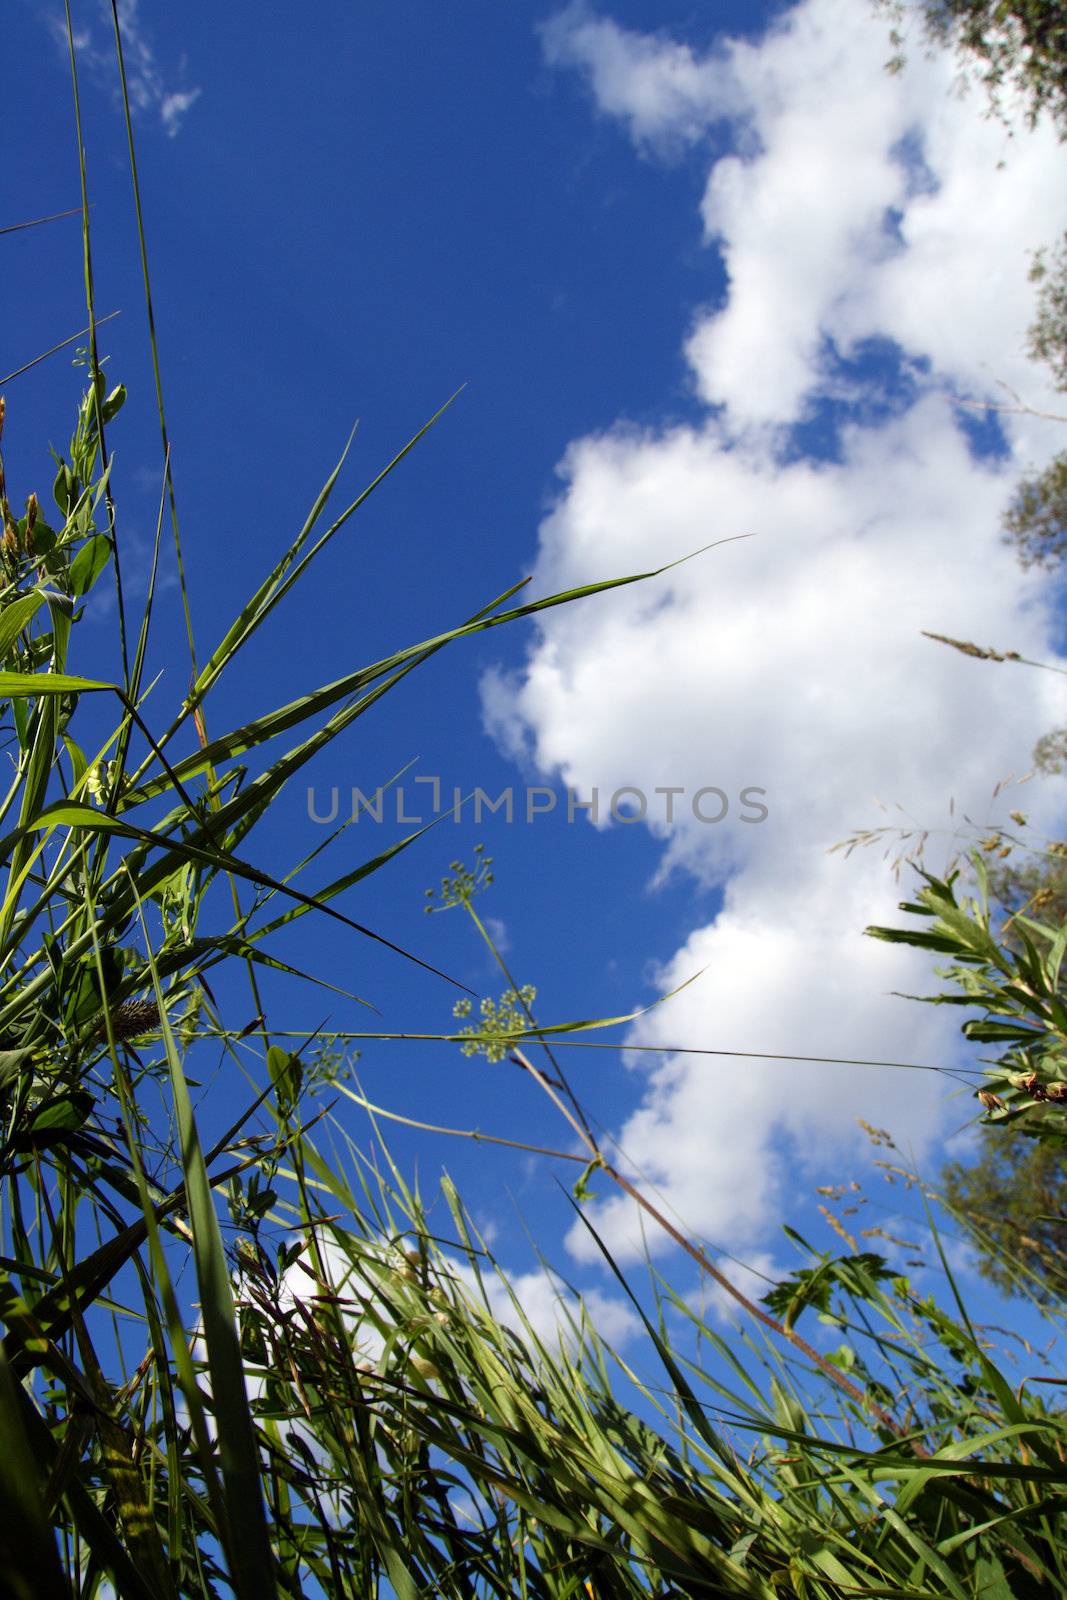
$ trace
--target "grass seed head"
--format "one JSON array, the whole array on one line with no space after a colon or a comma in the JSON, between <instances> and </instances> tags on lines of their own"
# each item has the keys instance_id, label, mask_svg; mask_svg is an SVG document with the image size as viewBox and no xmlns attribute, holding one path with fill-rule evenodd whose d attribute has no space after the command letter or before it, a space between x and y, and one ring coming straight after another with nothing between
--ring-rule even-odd
<instances>
[{"instance_id":1,"label":"grass seed head","mask_svg":"<svg viewBox=\"0 0 1067 1600\"><path fill-rule=\"evenodd\" d=\"M116 1042L120 1042L138 1037L159 1027L160 1015L158 1007L154 1001L133 998L122 1003L110 1014L111 1029Z\"/></svg>"},{"instance_id":2,"label":"grass seed head","mask_svg":"<svg viewBox=\"0 0 1067 1600\"><path fill-rule=\"evenodd\" d=\"M24 532L25 548L27 553L33 548L33 534L39 511L39 502L36 493L31 493L27 499L26 508L26 523Z\"/></svg>"}]
</instances>

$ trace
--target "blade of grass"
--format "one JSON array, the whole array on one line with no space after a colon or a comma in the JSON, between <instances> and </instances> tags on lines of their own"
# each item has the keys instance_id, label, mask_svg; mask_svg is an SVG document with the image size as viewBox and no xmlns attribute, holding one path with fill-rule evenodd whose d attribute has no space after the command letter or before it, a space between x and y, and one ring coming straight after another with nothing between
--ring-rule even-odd
<instances>
[{"instance_id":1,"label":"blade of grass","mask_svg":"<svg viewBox=\"0 0 1067 1600\"><path fill-rule=\"evenodd\" d=\"M162 1031L182 1157L214 1410L228 1526L227 1553L230 1575L238 1600L269 1600L276 1595L275 1567L260 1485L260 1464L246 1388L229 1268L183 1069L168 1017L142 903L134 888Z\"/></svg>"}]
</instances>

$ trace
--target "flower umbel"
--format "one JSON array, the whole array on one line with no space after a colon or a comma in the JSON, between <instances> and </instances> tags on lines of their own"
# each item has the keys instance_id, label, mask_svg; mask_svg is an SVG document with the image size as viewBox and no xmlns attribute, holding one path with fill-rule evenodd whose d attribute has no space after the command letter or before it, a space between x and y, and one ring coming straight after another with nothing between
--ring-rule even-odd
<instances>
[{"instance_id":1,"label":"flower umbel","mask_svg":"<svg viewBox=\"0 0 1067 1600\"><path fill-rule=\"evenodd\" d=\"M475 861L470 869L457 860L450 863L450 875L442 877L440 893L441 905L427 904L425 909L428 913L452 908L458 905L469 905L474 895L492 884L491 859L483 854L484 846L479 843L474 846ZM438 892L429 887L425 892L428 901L432 901Z\"/></svg>"},{"instance_id":2,"label":"flower umbel","mask_svg":"<svg viewBox=\"0 0 1067 1600\"><path fill-rule=\"evenodd\" d=\"M497 1002L487 997L479 1003L480 1024L477 1028L472 1024L460 1030L460 1036L466 1041L460 1046L464 1055L484 1054L489 1062L501 1061L520 1038L530 1031L529 1009L536 997L536 988L529 984L519 989L508 988ZM472 1010L471 1000L459 1000L453 1008L453 1015L459 1018L470 1017Z\"/></svg>"}]
</instances>

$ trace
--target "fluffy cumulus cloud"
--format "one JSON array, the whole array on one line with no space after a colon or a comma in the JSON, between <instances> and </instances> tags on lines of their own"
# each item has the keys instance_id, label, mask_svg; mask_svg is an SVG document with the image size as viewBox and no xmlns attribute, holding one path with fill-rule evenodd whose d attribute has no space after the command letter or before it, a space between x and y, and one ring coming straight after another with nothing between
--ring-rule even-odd
<instances>
[{"instance_id":1,"label":"fluffy cumulus cloud","mask_svg":"<svg viewBox=\"0 0 1067 1600\"><path fill-rule=\"evenodd\" d=\"M562 1342L573 1352L580 1339L583 1318L609 1345L618 1346L633 1336L639 1325L628 1304L595 1288L578 1298L556 1275L542 1269L506 1276L498 1269L483 1269L481 1280L467 1261L445 1255L436 1265L433 1274L442 1292L442 1307L467 1303L478 1309L487 1309L496 1321L525 1339L531 1331L551 1354ZM395 1321L376 1279L386 1283L413 1270L401 1251L371 1247L359 1263L354 1262L329 1240L321 1249L321 1263L332 1289L343 1306L356 1357L375 1367L397 1359L394 1344ZM280 1291L280 1303L287 1309L312 1302L320 1291L318 1274L304 1256L288 1267Z\"/></svg>"},{"instance_id":2,"label":"fluffy cumulus cloud","mask_svg":"<svg viewBox=\"0 0 1067 1600\"><path fill-rule=\"evenodd\" d=\"M880 850L828 853L855 829L882 825L939 829L927 858L936 866L964 816L984 826L998 780L1027 772L1034 739L1063 718L1055 675L976 662L923 637L924 629L1053 660L1054 601L1002 543L998 520L1015 478L1062 446L1062 428L1027 413L1002 411L999 453L977 452L969 398L1008 399L1006 384L1039 410L1052 406L1045 378L1022 354L1033 305L1029 254L1067 226L1061 150L1048 127L1010 139L976 95L959 97L951 58L915 59L901 77L885 73L886 34L852 0L801 0L760 41L723 42L705 59L677 40L640 36L573 6L545 29L548 59L585 77L597 111L622 122L639 148L693 145L709 132L701 225L728 273L725 295L692 323L684 349L706 417L699 424L638 432L622 419L572 445L561 465L562 492L541 530L536 579L546 590L658 565L721 538L755 536L711 550L653 582L546 616L524 670L484 682L486 721L503 743L578 790L682 788L669 823L661 796L644 822L663 840L662 874L682 870L723 888L723 908L709 925L690 929L659 977L670 987L702 970L702 978L642 1021L629 1040L664 1053L630 1055L636 1107L618 1134L624 1149L692 1228L724 1243L757 1245L800 1176L843 1160L862 1115L922 1149L945 1115L946 1081L922 1072L680 1055L672 1046L934 1063L952 1062L959 1019L894 997L932 987L926 960L860 937L866 923L893 920L901 890ZM606 1200L596 1219L623 1257L638 1247L632 1206ZM1051 829L1059 794L1036 786L999 797L1000 813L1019 803ZM717 825L694 817L690 796L709 785L721 790L730 810ZM766 820L746 822L741 790L765 789ZM588 1255L584 1230L574 1230L572 1250Z\"/></svg>"},{"instance_id":3,"label":"fluffy cumulus cloud","mask_svg":"<svg viewBox=\"0 0 1067 1600\"><path fill-rule=\"evenodd\" d=\"M573 1352L579 1341L583 1318L608 1345L617 1348L633 1338L640 1326L637 1317L623 1300L594 1288L583 1292L579 1301L556 1275L544 1270L511 1275L506 1281L496 1273L483 1279L485 1294L493 1318L523 1338L531 1330L549 1352L555 1351L561 1342ZM474 1273L463 1263L452 1263L453 1270L477 1304L481 1299Z\"/></svg>"}]
</instances>

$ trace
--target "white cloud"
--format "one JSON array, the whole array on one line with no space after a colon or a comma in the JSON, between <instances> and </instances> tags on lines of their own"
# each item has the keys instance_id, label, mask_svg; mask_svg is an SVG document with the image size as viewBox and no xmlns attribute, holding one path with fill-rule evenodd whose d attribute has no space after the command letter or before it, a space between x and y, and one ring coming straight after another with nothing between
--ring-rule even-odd
<instances>
[{"instance_id":1,"label":"white cloud","mask_svg":"<svg viewBox=\"0 0 1067 1600\"><path fill-rule=\"evenodd\" d=\"M542 1269L508 1276L507 1282L497 1274L482 1276L490 1311L496 1321L523 1337L528 1325L548 1351L553 1351L561 1341L573 1351L577 1341L576 1330L581 1328L582 1309L597 1334L608 1344L616 1348L632 1337L640 1328L636 1315L626 1303L595 1288L582 1293L580 1302L557 1275ZM463 1263L449 1262L473 1297L480 1302L474 1272Z\"/></svg>"},{"instance_id":2,"label":"white cloud","mask_svg":"<svg viewBox=\"0 0 1067 1600\"><path fill-rule=\"evenodd\" d=\"M736 118L733 154L712 157L701 215L730 275L723 303L700 314L685 348L700 396L716 408L701 425L640 432L623 424L572 444L560 468L564 489L542 527L536 579L544 591L651 566L737 532L758 537L712 551L654 582L545 615L524 671L484 683L486 722L503 742L577 789L719 785L732 801L721 826L696 822L682 800L673 826L649 820L664 843L663 873L682 868L726 890L721 915L688 937L660 976L671 987L705 967L703 979L642 1020L631 1038L665 1053L635 1057L639 1102L619 1132L622 1144L692 1227L734 1247L757 1241L788 1205L790 1181L851 1157L855 1116L864 1115L921 1148L936 1133L947 1088L935 1075L671 1055L670 1045L950 1063L960 1018L895 999L888 991L929 991L935 983L928 960L860 937L866 923L895 920L900 891L879 852L826 853L854 829L886 821L876 802L897 803L921 826L952 829L963 813L984 824L998 779L1026 772L1035 737L1063 718L1053 675L975 662L921 637L923 628L1051 660L1053 597L1019 568L999 537L999 515L1017 473L1062 446L1062 431L1029 416L1004 417L1010 460L976 461L950 396L992 390L998 377L1048 408L1045 378L1021 356L1032 307L1028 253L1067 226L1061 150L1048 127L1010 142L977 101L954 96L951 59L918 59L901 78L885 74L885 32L849 0L802 0L761 42L725 44L711 57L568 10L546 32L549 59L584 70L601 111L624 120L638 146L693 140L729 106ZM638 1248L632 1205L619 1197L596 1210L610 1248L626 1257ZM766 788L769 819L754 827L739 820L737 796L746 785ZM821 461L799 458L794 424L815 421L828 437ZM1025 804L1049 822L1057 794L1034 787ZM591 1260L585 1229L573 1229L570 1248ZM933 840L931 862L943 860L950 841ZM863 364L877 338L882 365Z\"/></svg>"},{"instance_id":3,"label":"white cloud","mask_svg":"<svg viewBox=\"0 0 1067 1600\"><path fill-rule=\"evenodd\" d=\"M545 58L554 66L576 68L586 77L600 110L624 120L637 144L663 155L703 138L709 125L739 107L730 75L713 60L698 61L688 46L663 39L654 39L619 28L612 21L594 16L586 5L577 2L551 18L541 29Z\"/></svg>"},{"instance_id":4,"label":"white cloud","mask_svg":"<svg viewBox=\"0 0 1067 1600\"><path fill-rule=\"evenodd\" d=\"M119 0L118 10L128 94L132 112L157 117L167 137L176 137L185 115L202 93L199 87L176 86L171 80L171 73L161 68L149 33L139 13L139 0ZM75 30L75 47L80 63L87 66L94 79L110 89L116 97L120 94L112 14L109 0L99 0L99 22ZM66 18L53 13L48 18L48 24L65 56L68 49ZM186 62L181 58L177 64L177 75L180 80L186 76Z\"/></svg>"},{"instance_id":5,"label":"white cloud","mask_svg":"<svg viewBox=\"0 0 1067 1600\"><path fill-rule=\"evenodd\" d=\"M170 91L163 94L159 104L159 111L162 124L169 137L174 137L179 130L181 121L186 113L199 97L202 90L198 87L187 91Z\"/></svg>"},{"instance_id":6,"label":"white cloud","mask_svg":"<svg viewBox=\"0 0 1067 1600\"><path fill-rule=\"evenodd\" d=\"M639 1323L626 1303L595 1288L577 1298L556 1274L543 1270L505 1275L496 1265L482 1268L481 1281L466 1260L445 1255L434 1270L443 1315L462 1296L478 1307L487 1307L494 1320L524 1338L527 1324L551 1353L562 1339L573 1350L584 1307L587 1319L608 1344L619 1345L633 1334ZM334 1243L327 1240L322 1248L322 1262L333 1291L341 1300L357 1358L374 1367L397 1358L397 1349L391 1337L396 1323L388 1300L383 1298L375 1276L386 1286L413 1270L401 1251L370 1245L356 1264ZM313 1300L318 1280L309 1260L302 1256L287 1268L278 1298L285 1308Z\"/></svg>"}]
</instances>

